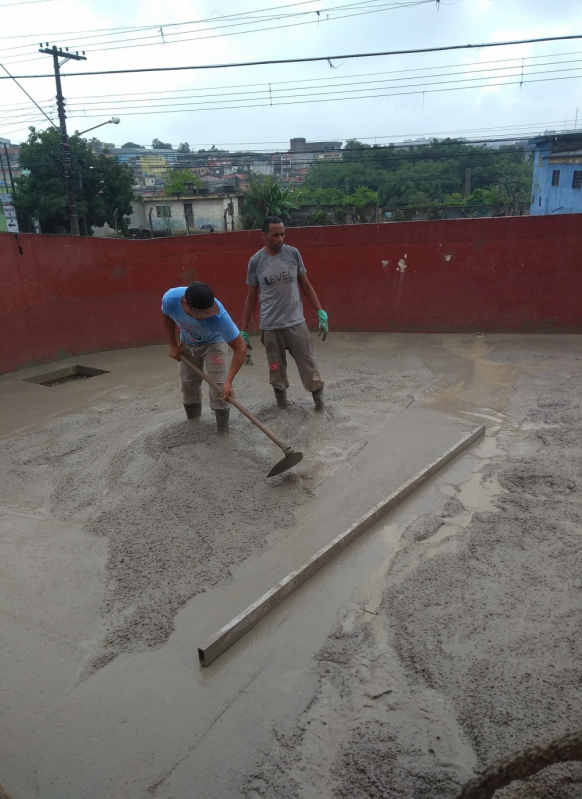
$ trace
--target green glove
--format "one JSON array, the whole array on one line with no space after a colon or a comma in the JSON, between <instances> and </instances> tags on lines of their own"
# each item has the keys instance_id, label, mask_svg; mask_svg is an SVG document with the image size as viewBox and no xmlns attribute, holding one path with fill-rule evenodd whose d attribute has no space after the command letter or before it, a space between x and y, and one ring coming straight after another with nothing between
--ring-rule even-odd
<instances>
[{"instance_id":1,"label":"green glove","mask_svg":"<svg viewBox=\"0 0 582 799\"><path fill-rule=\"evenodd\" d=\"M328 321L328 317L327 313L323 310L319 310L317 313L319 322L319 330L318 334L321 338L322 342L325 340L329 331Z\"/></svg>"},{"instance_id":2,"label":"green glove","mask_svg":"<svg viewBox=\"0 0 582 799\"><path fill-rule=\"evenodd\" d=\"M249 344L249 337L248 333L244 331L240 331L241 335L247 346L248 348Z\"/></svg>"}]
</instances>

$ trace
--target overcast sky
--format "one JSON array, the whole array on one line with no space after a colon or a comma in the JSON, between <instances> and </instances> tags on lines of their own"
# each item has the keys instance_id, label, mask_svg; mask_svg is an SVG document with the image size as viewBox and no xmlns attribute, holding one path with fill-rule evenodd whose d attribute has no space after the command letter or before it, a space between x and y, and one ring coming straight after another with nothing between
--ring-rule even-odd
<instances>
[{"instance_id":1,"label":"overcast sky","mask_svg":"<svg viewBox=\"0 0 582 799\"><path fill-rule=\"evenodd\" d=\"M130 141L149 146L154 136L176 145L186 140L194 148L220 145L268 150L285 147L292 136L316 140L356 138L378 144L417 136L455 134L468 136L522 134L574 126L578 105L582 124L582 39L576 40L474 50L366 58L313 63L176 72L76 77L63 78L63 90L69 105L69 132L84 130L115 115L122 119L119 125L108 125L90 134L118 145ZM38 54L39 41L86 50L87 62L68 62L62 72L210 64L335 55L582 34L582 0L442 0L438 6L435 0L315 0L275 5L274 0L167 0L162 4L153 0L0 0L0 60L13 75L52 73L52 58ZM3 115L0 119L0 135L19 143L26 137L29 123L44 129L49 123L11 80L0 81ZM21 80L28 93L54 118L54 78ZM133 30L110 32L122 26Z\"/></svg>"}]
</instances>

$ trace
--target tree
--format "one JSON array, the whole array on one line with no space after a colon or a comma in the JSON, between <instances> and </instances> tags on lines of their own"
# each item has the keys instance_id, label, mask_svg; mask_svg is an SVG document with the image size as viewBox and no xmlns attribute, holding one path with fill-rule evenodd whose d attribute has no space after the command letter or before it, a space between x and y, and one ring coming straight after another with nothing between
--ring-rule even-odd
<instances>
[{"instance_id":1,"label":"tree","mask_svg":"<svg viewBox=\"0 0 582 799\"><path fill-rule=\"evenodd\" d=\"M177 149L178 152L183 153L190 153L191 151L188 142L182 142Z\"/></svg>"},{"instance_id":2,"label":"tree","mask_svg":"<svg viewBox=\"0 0 582 799\"><path fill-rule=\"evenodd\" d=\"M165 143L160 140L161 139L155 138L152 141L152 148L155 149L172 149L172 145L169 143Z\"/></svg>"},{"instance_id":3,"label":"tree","mask_svg":"<svg viewBox=\"0 0 582 799\"><path fill-rule=\"evenodd\" d=\"M128 216L132 213L133 187L133 174L128 167L105 155L96 155L86 140L72 135L70 142L74 186L81 230L91 236L93 226L101 226L107 223L125 233L128 227ZM62 152L60 135L54 127L40 132L31 126L28 140L21 145L19 159L21 168L30 172L16 179L16 189L13 200L16 210L29 218L38 218L43 233L56 233L70 229L66 188L62 163Z\"/></svg>"},{"instance_id":4,"label":"tree","mask_svg":"<svg viewBox=\"0 0 582 799\"><path fill-rule=\"evenodd\" d=\"M122 149L129 148L136 148L143 149L141 145L135 143L130 141L131 142L127 142L121 146Z\"/></svg>"},{"instance_id":5,"label":"tree","mask_svg":"<svg viewBox=\"0 0 582 799\"><path fill-rule=\"evenodd\" d=\"M249 189L245 197L245 229L253 229L260 228L266 215L275 215L284 219L290 217L290 211L299 207L295 201L289 187L283 189L279 180L275 176L255 175L249 180Z\"/></svg>"},{"instance_id":6,"label":"tree","mask_svg":"<svg viewBox=\"0 0 582 799\"><path fill-rule=\"evenodd\" d=\"M355 207L358 218L360 222L370 221L367 217L365 210L373 206L375 212L378 204L378 193L364 186L358 186L353 194L344 199L344 206L352 205Z\"/></svg>"},{"instance_id":7,"label":"tree","mask_svg":"<svg viewBox=\"0 0 582 799\"><path fill-rule=\"evenodd\" d=\"M193 183L199 188L204 188L204 185L199 176L190 170L172 170L166 174L164 182L164 195L169 196L176 194L181 195L186 195L188 190L186 186L187 183Z\"/></svg>"}]
</instances>

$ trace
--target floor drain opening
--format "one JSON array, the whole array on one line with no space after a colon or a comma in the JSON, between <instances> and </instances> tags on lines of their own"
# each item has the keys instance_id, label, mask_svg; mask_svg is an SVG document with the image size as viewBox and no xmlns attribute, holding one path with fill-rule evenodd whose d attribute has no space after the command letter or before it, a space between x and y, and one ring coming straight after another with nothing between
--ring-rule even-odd
<instances>
[{"instance_id":1,"label":"floor drain opening","mask_svg":"<svg viewBox=\"0 0 582 799\"><path fill-rule=\"evenodd\" d=\"M33 377L24 379L26 382L49 387L53 387L76 380L84 380L96 376L109 373L107 371L79 365L72 366Z\"/></svg>"}]
</instances>

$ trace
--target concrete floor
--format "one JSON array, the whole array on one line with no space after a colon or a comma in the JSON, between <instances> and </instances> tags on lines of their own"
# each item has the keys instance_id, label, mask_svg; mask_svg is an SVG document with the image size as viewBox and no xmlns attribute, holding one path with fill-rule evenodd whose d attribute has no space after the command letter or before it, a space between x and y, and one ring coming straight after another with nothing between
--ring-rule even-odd
<instances>
[{"instance_id":1,"label":"concrete floor","mask_svg":"<svg viewBox=\"0 0 582 799\"><path fill-rule=\"evenodd\" d=\"M239 400L306 455L299 468L267 483L264 476L281 453L242 417L234 415L229 440L216 440L207 404L200 423L185 422L176 383L176 366L160 347L99 353L0 377L0 601L4 612L0 640L0 783L15 799L247 797L454 796L459 784L495 755L582 723L572 672L581 582L572 575L580 530L580 470L557 474L580 457L579 431L582 342L578 336L450 336L334 334L317 347L329 401L325 417L315 416L297 378L291 388L292 406L286 415L273 410L262 347L253 348L254 368L245 366L235 385ZM487 439L449 467L289 599L208 669L198 666L196 646L367 510L456 442L464 432L486 422ZM467 674L507 659L544 680L555 707L540 703L536 724L526 724L520 697L511 720L487 717L485 697L495 694L487 678L463 682ZM542 532L527 548L532 561L519 565L523 539L507 534L501 556L497 537L486 539L476 555L474 542L506 522L515 532L520 501L538 526L551 523L551 553ZM24 380L72 363L104 369L108 374L47 388ZM507 650L520 600L500 563L520 573L519 591L538 615L518 611L523 639ZM542 591L532 593L531 575L547 557L553 561ZM556 653L553 674L541 654L550 635ZM494 675L500 696L513 685L514 673ZM472 640L471 619L487 631L486 639ZM545 483L562 504L549 506ZM460 668L442 666L456 656ZM378 771L377 759L394 767Z\"/></svg>"}]
</instances>

